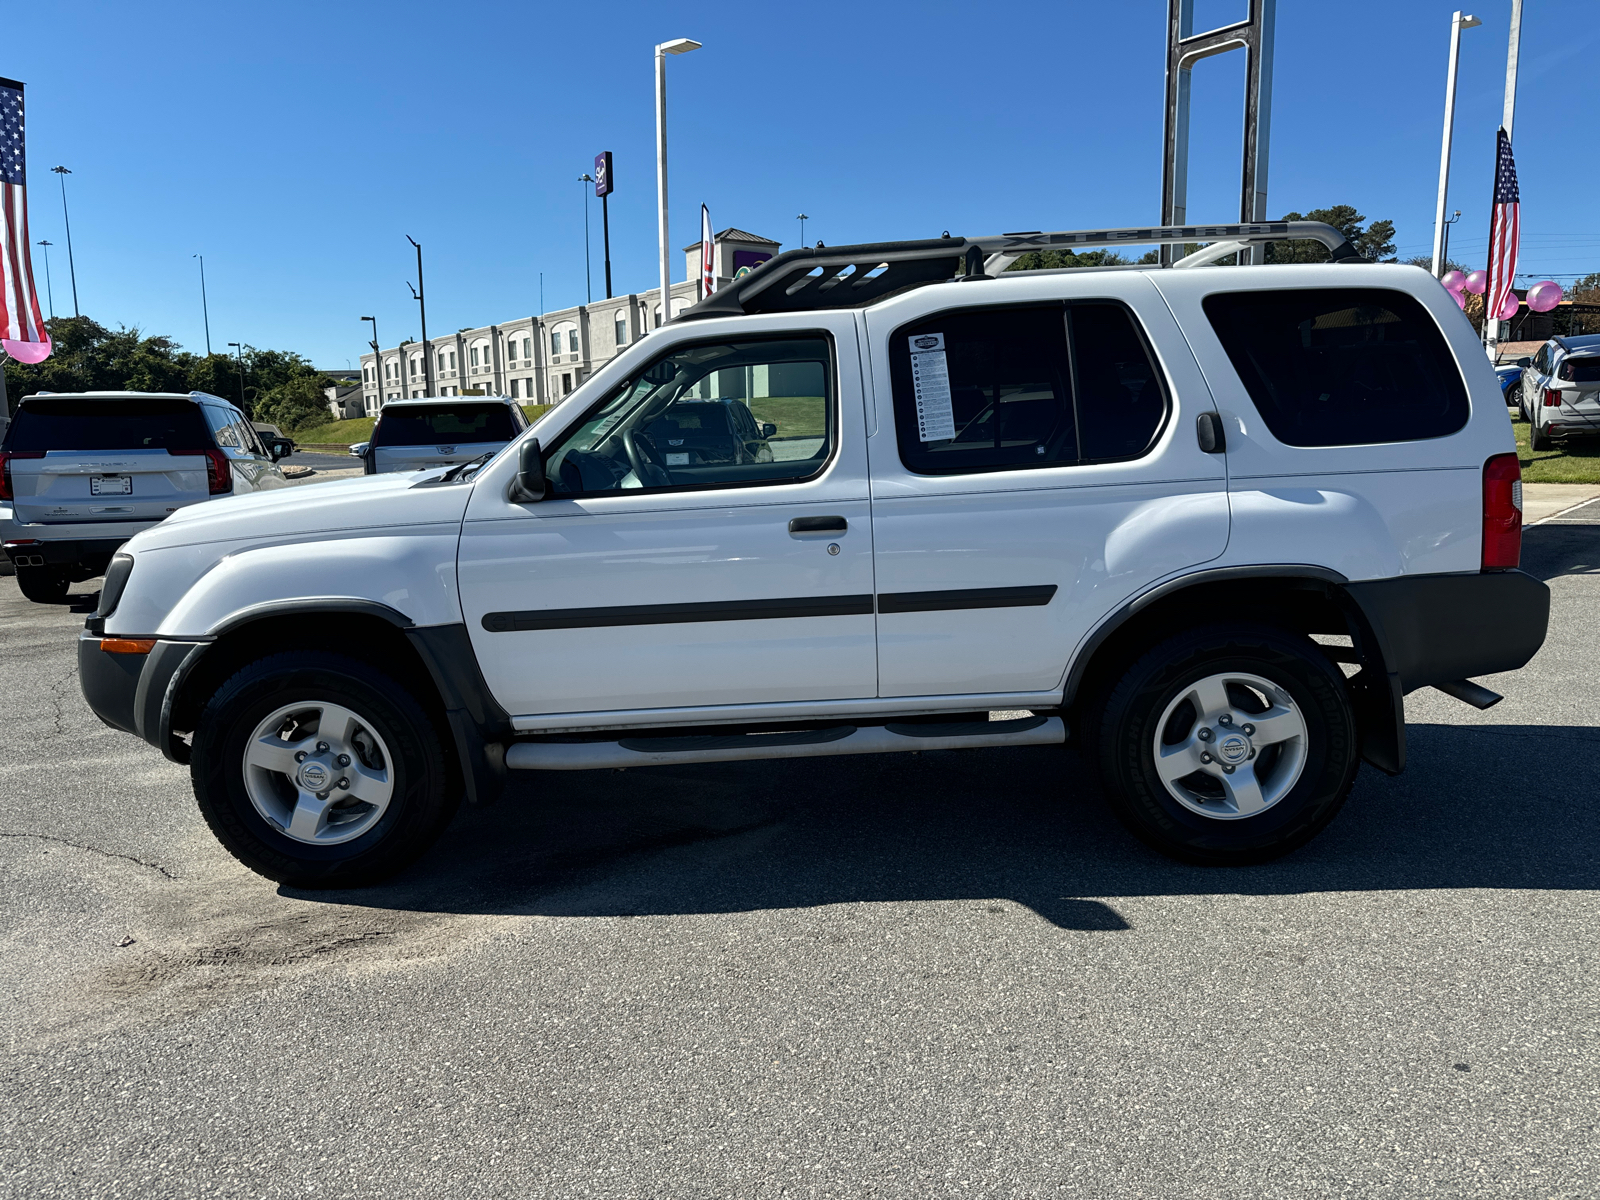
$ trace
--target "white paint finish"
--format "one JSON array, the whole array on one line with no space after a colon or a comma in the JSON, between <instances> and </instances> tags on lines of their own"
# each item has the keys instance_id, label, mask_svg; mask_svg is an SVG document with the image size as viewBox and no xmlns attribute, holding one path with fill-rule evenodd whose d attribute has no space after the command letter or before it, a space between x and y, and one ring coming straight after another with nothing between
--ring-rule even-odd
<instances>
[{"instance_id":1,"label":"white paint finish","mask_svg":"<svg viewBox=\"0 0 1600 1200\"><path fill-rule=\"evenodd\" d=\"M1481 525L1462 516L1477 517L1481 510L1481 471L1476 469L1307 476L1273 481L1255 480L1232 491L1233 535L1228 555L1217 565L1272 563L1309 563L1326 566L1355 581L1399 575L1475 571L1480 567Z\"/></svg>"},{"instance_id":2,"label":"white paint finish","mask_svg":"<svg viewBox=\"0 0 1600 1200\"><path fill-rule=\"evenodd\" d=\"M460 569L467 626L490 689L508 712L523 714L872 697L876 690L875 629L872 614L489 633L480 622L492 612L872 594L872 561L860 375L853 313L832 313L773 321L695 322L658 331L613 384L648 361L690 343L749 338L754 332L824 330L835 342L838 446L822 475L808 482L651 494L631 492L514 506L506 499L516 453L491 463L475 486L461 542ZM850 525L843 535L790 535L792 517L842 516ZM558 430L540 428L546 447L610 388L590 390L588 405L573 407Z\"/></svg>"},{"instance_id":3,"label":"white paint finish","mask_svg":"<svg viewBox=\"0 0 1600 1200\"><path fill-rule=\"evenodd\" d=\"M1061 683L1073 647L1108 613L1164 576L1222 555L1229 541L1224 459L1199 451L1194 428L1196 415L1212 409L1210 393L1166 306L1143 273L1073 272L1030 279L1026 275L979 284L925 287L866 313L879 431L870 441L878 591L884 593L1056 584L1058 591L1048 606L879 614L879 692L885 696L957 692L1048 689ZM896 439L888 340L899 327L948 308L1064 299L1113 299L1129 306L1146 330L1172 402L1171 412L1153 450L1136 461L942 476L917 476L901 466Z\"/></svg>"},{"instance_id":4,"label":"white paint finish","mask_svg":"<svg viewBox=\"0 0 1600 1200\"><path fill-rule=\"evenodd\" d=\"M249 608L277 601L333 598L366 600L389 606L421 626L455 623L463 619L455 586L455 558L460 529L452 523L381 533L241 546L178 547L138 554L125 596L106 626L108 631L180 637L206 636ZM164 593L163 580L192 580L197 572L204 572L177 597Z\"/></svg>"},{"instance_id":5,"label":"white paint finish","mask_svg":"<svg viewBox=\"0 0 1600 1200\"><path fill-rule=\"evenodd\" d=\"M642 709L521 715L513 718L513 728L520 733L565 733L631 728L665 728L694 725L756 724L801 719L849 721L853 719L885 719L932 714L1033 709L1060 703L1059 690L1036 692L997 693L899 697L889 699L867 698L814 702L703 706L673 709Z\"/></svg>"}]
</instances>

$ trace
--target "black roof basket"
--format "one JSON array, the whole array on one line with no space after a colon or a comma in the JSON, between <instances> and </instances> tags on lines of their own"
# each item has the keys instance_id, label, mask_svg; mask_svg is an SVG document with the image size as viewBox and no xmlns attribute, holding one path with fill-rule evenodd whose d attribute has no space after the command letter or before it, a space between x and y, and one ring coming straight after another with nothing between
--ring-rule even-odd
<instances>
[{"instance_id":1,"label":"black roof basket","mask_svg":"<svg viewBox=\"0 0 1600 1200\"><path fill-rule=\"evenodd\" d=\"M682 312L676 320L862 306L915 286L956 277L986 278L995 276L1024 254L1040 250L1093 246L1209 243L1201 251L1177 262L1174 267L1195 267L1233 254L1244 247L1272 241L1303 239L1319 241L1328 248L1332 261L1364 261L1338 230L1324 223L1298 221L1245 224L1176 226L1049 232L1029 231L974 238L958 237L796 249L779 255Z\"/></svg>"}]
</instances>

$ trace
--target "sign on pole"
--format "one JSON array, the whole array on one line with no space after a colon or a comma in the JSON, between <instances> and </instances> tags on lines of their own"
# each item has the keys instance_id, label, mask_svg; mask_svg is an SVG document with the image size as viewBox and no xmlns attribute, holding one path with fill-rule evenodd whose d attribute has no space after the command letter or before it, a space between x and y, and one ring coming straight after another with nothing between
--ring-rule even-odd
<instances>
[{"instance_id":1,"label":"sign on pole","mask_svg":"<svg viewBox=\"0 0 1600 1200\"><path fill-rule=\"evenodd\" d=\"M613 189L613 173L612 152L606 151L596 156L594 163L595 194L597 198L602 198L608 195Z\"/></svg>"}]
</instances>

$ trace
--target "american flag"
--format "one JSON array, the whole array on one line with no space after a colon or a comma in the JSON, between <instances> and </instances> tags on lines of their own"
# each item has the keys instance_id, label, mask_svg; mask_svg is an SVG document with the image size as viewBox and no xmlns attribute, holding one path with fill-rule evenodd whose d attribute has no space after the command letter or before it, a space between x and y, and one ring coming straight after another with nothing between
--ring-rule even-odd
<instances>
[{"instance_id":1,"label":"american flag","mask_svg":"<svg viewBox=\"0 0 1600 1200\"><path fill-rule=\"evenodd\" d=\"M25 155L22 83L0 78L0 343L16 357L39 361L38 346L50 344L32 276L25 192ZM32 343L26 350L12 343Z\"/></svg>"},{"instance_id":2,"label":"american flag","mask_svg":"<svg viewBox=\"0 0 1600 1200\"><path fill-rule=\"evenodd\" d=\"M1510 141L1503 127L1498 130L1495 178L1491 225L1486 300L1486 318L1496 320L1511 293L1516 272L1520 239L1520 196Z\"/></svg>"},{"instance_id":3,"label":"american flag","mask_svg":"<svg viewBox=\"0 0 1600 1200\"><path fill-rule=\"evenodd\" d=\"M714 268L714 243L711 220L707 206L702 204L701 281L700 293L702 298L709 296L716 290L716 278Z\"/></svg>"}]
</instances>

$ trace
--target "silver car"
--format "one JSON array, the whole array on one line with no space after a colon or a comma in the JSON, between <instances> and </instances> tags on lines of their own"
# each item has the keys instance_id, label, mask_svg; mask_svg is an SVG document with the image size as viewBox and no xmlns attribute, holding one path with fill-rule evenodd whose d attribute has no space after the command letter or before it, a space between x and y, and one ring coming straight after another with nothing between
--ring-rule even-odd
<instances>
[{"instance_id":1,"label":"silver car","mask_svg":"<svg viewBox=\"0 0 1600 1200\"><path fill-rule=\"evenodd\" d=\"M1553 337L1528 361L1523 371L1519 405L1531 425L1530 448L1541 451L1550 449L1556 439L1600 435L1600 334Z\"/></svg>"},{"instance_id":2,"label":"silver car","mask_svg":"<svg viewBox=\"0 0 1600 1200\"><path fill-rule=\"evenodd\" d=\"M288 485L276 463L285 447L267 447L243 412L226 400L203 393L86 392L37 394L23 399L0 445L0 518L4 518L4 550L16 568L19 589L32 601L60 602L71 584L101 575L120 544L184 506L232 495Z\"/></svg>"},{"instance_id":3,"label":"silver car","mask_svg":"<svg viewBox=\"0 0 1600 1200\"><path fill-rule=\"evenodd\" d=\"M381 410L369 442L352 447L352 453L363 459L366 474L421 470L458 465L500 450L530 424L517 403L506 397L429 397L389 401Z\"/></svg>"}]
</instances>

